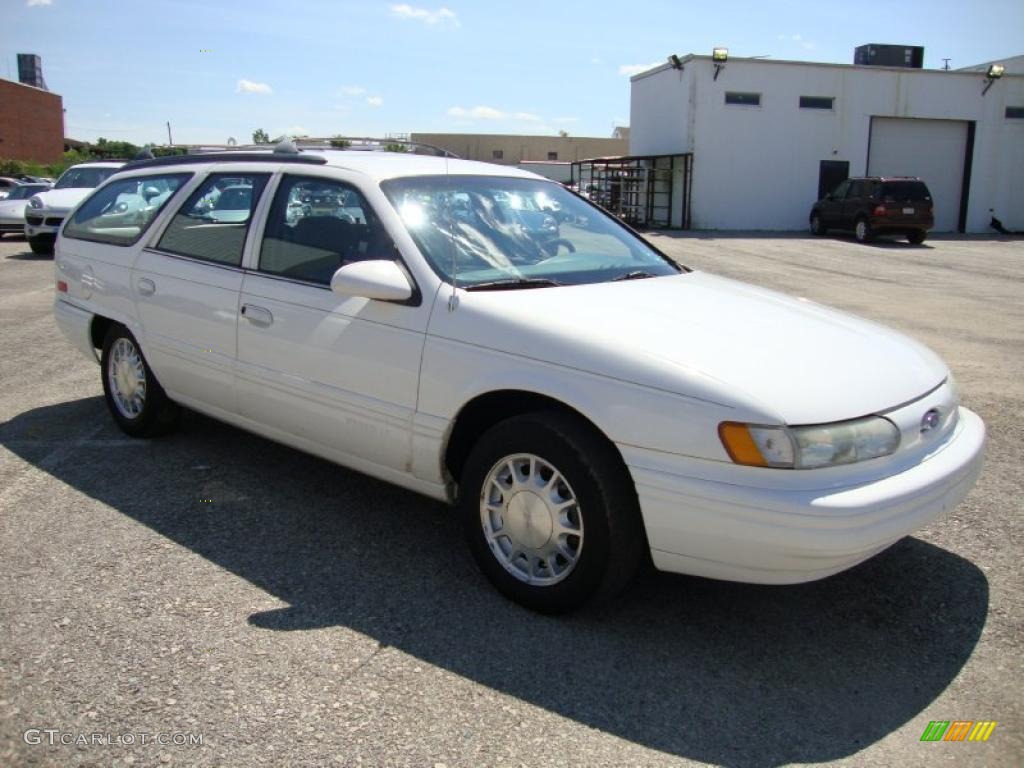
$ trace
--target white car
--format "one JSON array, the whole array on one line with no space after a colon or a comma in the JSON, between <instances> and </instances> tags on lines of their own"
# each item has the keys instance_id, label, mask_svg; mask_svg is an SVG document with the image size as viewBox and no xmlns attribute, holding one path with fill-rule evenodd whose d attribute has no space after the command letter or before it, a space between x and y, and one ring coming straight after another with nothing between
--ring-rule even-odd
<instances>
[{"instance_id":1,"label":"white car","mask_svg":"<svg viewBox=\"0 0 1024 768\"><path fill-rule=\"evenodd\" d=\"M37 194L30 198L25 213L24 232L32 251L38 254L52 254L58 230L66 215L94 189L119 169L125 163L118 161L94 161L71 166L61 175L51 189Z\"/></svg>"},{"instance_id":2,"label":"white car","mask_svg":"<svg viewBox=\"0 0 1024 768\"><path fill-rule=\"evenodd\" d=\"M50 188L49 184L26 183L11 188L8 195L0 201L0 236L7 234L24 234L25 212L29 198Z\"/></svg>"},{"instance_id":3,"label":"white car","mask_svg":"<svg viewBox=\"0 0 1024 768\"><path fill-rule=\"evenodd\" d=\"M455 502L479 567L503 594L535 610L558 613L616 592L648 553L659 569L737 581L782 584L820 579L863 561L957 505L974 484L982 465L986 429L978 416L960 405L948 366L923 345L879 325L809 302L678 266L622 223L547 179L507 167L416 154L328 151L226 153L130 163L76 209L57 240L55 316L74 346L99 362L106 400L114 420L131 436L152 436L171 426L178 404L436 499ZM512 196L554 200L567 215L555 241L516 224L500 201ZM102 212L119 194L142 185L174 190L131 227L104 225ZM249 214L242 220L210 221L201 202L226 176L249 189ZM358 223L290 204L326 186L344 195Z\"/></svg>"}]
</instances>

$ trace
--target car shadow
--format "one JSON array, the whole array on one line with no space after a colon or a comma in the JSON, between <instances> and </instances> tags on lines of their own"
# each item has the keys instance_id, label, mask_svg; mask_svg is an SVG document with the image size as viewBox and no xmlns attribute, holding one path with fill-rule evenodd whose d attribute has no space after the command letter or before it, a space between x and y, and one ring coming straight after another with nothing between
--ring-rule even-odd
<instances>
[{"instance_id":1,"label":"car shadow","mask_svg":"<svg viewBox=\"0 0 1024 768\"><path fill-rule=\"evenodd\" d=\"M448 507L194 414L186 414L178 433L156 441L127 441L112 425L101 398L94 397L29 410L0 425L0 443L27 462L286 602L288 607L251 614L249 624L267 632L297 632L338 625L535 706L646 747L699 761L732 766L771 766L845 759L921 715L958 675L978 641L988 610L988 582L978 567L955 554L910 537L859 567L817 583L786 587L753 586L646 572L613 604L561 619L534 615L499 597L476 571Z\"/></svg>"}]
</instances>

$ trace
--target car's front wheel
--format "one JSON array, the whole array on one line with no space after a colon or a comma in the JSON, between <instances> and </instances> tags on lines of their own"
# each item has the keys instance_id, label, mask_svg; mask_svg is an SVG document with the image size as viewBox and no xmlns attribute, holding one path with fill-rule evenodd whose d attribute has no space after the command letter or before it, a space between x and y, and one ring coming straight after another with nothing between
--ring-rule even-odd
<instances>
[{"instance_id":1,"label":"car's front wheel","mask_svg":"<svg viewBox=\"0 0 1024 768\"><path fill-rule=\"evenodd\" d=\"M51 238L29 237L28 242L33 253L40 255L54 255L54 242Z\"/></svg>"},{"instance_id":2,"label":"car's front wheel","mask_svg":"<svg viewBox=\"0 0 1024 768\"><path fill-rule=\"evenodd\" d=\"M827 229L822 222L819 215L815 213L810 217L810 232L816 236L823 236L827 233Z\"/></svg>"},{"instance_id":3,"label":"car's front wheel","mask_svg":"<svg viewBox=\"0 0 1024 768\"><path fill-rule=\"evenodd\" d=\"M459 508L468 542L479 567L500 593L526 607L544 613L564 613L593 600L611 597L630 580L646 547L635 489L615 447L581 419L551 410L510 418L487 431L473 448L467 460L460 483Z\"/></svg>"},{"instance_id":4,"label":"car's front wheel","mask_svg":"<svg viewBox=\"0 0 1024 768\"><path fill-rule=\"evenodd\" d=\"M857 241L861 243L870 243L874 238L874 233L870 225L864 217L858 218L855 224L855 236Z\"/></svg>"},{"instance_id":5,"label":"car's front wheel","mask_svg":"<svg viewBox=\"0 0 1024 768\"><path fill-rule=\"evenodd\" d=\"M134 437L151 437L166 431L175 423L178 407L169 399L148 365L136 340L129 330L121 325L114 323L107 332L102 351L101 363L103 386L106 403L115 421L124 432Z\"/></svg>"}]
</instances>

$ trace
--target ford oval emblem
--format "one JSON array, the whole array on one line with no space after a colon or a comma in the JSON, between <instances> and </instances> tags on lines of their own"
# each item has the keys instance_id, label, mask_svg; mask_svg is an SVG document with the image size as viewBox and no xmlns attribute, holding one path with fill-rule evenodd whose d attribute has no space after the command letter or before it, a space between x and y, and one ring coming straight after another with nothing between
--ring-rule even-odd
<instances>
[{"instance_id":1,"label":"ford oval emblem","mask_svg":"<svg viewBox=\"0 0 1024 768\"><path fill-rule=\"evenodd\" d=\"M938 409L932 408L923 415L921 422L921 432L924 433L928 432L939 426L940 420L940 414Z\"/></svg>"}]
</instances>

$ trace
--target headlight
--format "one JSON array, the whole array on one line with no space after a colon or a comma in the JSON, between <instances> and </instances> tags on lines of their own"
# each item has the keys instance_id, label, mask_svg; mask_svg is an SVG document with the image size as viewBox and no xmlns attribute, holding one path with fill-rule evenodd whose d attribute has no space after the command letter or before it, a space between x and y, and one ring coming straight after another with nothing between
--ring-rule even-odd
<instances>
[{"instance_id":1,"label":"headlight","mask_svg":"<svg viewBox=\"0 0 1024 768\"><path fill-rule=\"evenodd\" d=\"M41 200L38 196L34 196L29 199L28 204L29 208L39 209L44 208L43 204Z\"/></svg>"},{"instance_id":2,"label":"headlight","mask_svg":"<svg viewBox=\"0 0 1024 768\"><path fill-rule=\"evenodd\" d=\"M796 469L808 469L853 463L892 454L898 447L900 440L899 430L893 423L882 417L872 416L861 419L830 424L794 427L771 427L725 422L719 426L720 439L733 462L744 465Z\"/></svg>"}]
</instances>

